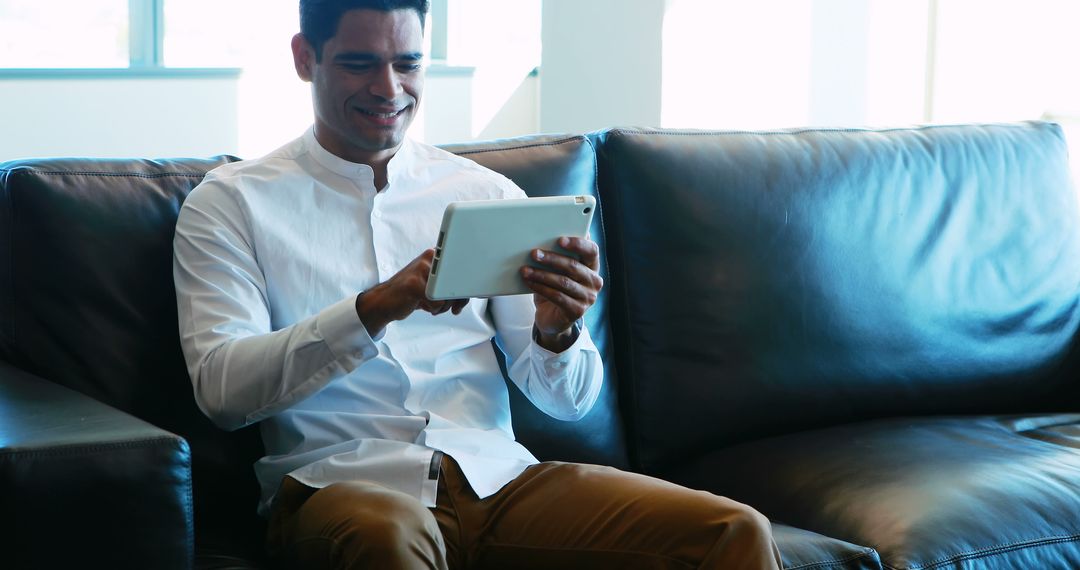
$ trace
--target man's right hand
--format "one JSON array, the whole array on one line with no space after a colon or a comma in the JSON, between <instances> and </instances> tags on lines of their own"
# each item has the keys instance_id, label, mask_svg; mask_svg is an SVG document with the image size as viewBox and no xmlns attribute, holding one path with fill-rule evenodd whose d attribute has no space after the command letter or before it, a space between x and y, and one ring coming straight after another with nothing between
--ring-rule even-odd
<instances>
[{"instance_id":1,"label":"man's right hand","mask_svg":"<svg viewBox=\"0 0 1080 570\"><path fill-rule=\"evenodd\" d=\"M434 256L434 249L427 249L388 280L358 295L355 304L357 314L367 330L369 335L373 337L380 333L390 322L406 318L416 310L422 310L436 315L449 311L458 315L468 303L469 299L434 301L427 298L425 293L432 260Z\"/></svg>"}]
</instances>

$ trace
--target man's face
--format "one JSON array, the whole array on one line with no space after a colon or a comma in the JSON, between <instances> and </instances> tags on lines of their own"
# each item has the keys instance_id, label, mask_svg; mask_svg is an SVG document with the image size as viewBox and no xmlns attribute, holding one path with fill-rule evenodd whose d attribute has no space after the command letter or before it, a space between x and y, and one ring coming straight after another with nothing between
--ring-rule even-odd
<instances>
[{"instance_id":1,"label":"man's face","mask_svg":"<svg viewBox=\"0 0 1080 570\"><path fill-rule=\"evenodd\" d=\"M301 78L312 82L316 135L320 143L331 152L349 161L368 164L388 160L400 145L415 115L423 91L424 77L422 66L423 35L420 18L416 11L406 9L390 11L355 9L343 14L336 34L323 45L321 63L316 63L313 51L307 42L294 39L294 59Z\"/></svg>"}]
</instances>

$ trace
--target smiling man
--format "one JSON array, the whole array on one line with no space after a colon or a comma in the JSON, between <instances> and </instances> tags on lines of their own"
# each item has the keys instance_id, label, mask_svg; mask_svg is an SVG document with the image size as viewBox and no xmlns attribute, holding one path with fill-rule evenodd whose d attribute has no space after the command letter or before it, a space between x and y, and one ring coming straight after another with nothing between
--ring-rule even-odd
<instances>
[{"instance_id":1,"label":"smiling man","mask_svg":"<svg viewBox=\"0 0 1080 570\"><path fill-rule=\"evenodd\" d=\"M312 568L778 568L779 560L767 520L750 508L726 499L609 467L538 462L512 435L508 394L491 341L505 354L510 378L540 410L561 420L577 420L590 410L602 386L602 362L581 320L601 289L598 247L588 239L563 239L559 244L579 257L536 251L546 270L521 270L533 295L433 302L423 295L442 212L452 201L524 197L524 193L505 177L405 136L423 93L423 27L427 0L301 0L301 31L291 42L298 77L311 83L315 114L314 127L267 157L224 166L210 173L185 202L176 228L174 269L182 344L199 406L225 430L259 422L267 454L254 466L262 488L260 512L269 517L267 544L271 556L284 567Z\"/></svg>"}]
</instances>

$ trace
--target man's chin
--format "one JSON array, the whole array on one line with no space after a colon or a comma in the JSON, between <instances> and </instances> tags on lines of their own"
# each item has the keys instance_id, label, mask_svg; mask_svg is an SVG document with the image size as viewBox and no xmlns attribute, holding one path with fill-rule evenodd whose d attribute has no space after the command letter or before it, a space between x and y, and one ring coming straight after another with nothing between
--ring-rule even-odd
<instances>
[{"instance_id":1,"label":"man's chin","mask_svg":"<svg viewBox=\"0 0 1080 570\"><path fill-rule=\"evenodd\" d=\"M395 150L401 145L404 140L406 135L404 130L378 134L374 135L366 134L363 136L355 136L351 138L350 142L352 146L358 150L370 153L381 153Z\"/></svg>"}]
</instances>

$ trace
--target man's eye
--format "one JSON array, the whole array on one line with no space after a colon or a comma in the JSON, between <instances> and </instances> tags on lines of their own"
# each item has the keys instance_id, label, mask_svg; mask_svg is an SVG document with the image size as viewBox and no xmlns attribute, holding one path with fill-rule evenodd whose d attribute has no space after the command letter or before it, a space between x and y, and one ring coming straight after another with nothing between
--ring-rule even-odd
<instances>
[{"instance_id":1,"label":"man's eye","mask_svg":"<svg viewBox=\"0 0 1080 570\"><path fill-rule=\"evenodd\" d=\"M418 63L413 64L399 64L396 66L400 71L405 72L415 72L421 69L422 65Z\"/></svg>"}]
</instances>

